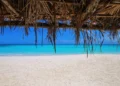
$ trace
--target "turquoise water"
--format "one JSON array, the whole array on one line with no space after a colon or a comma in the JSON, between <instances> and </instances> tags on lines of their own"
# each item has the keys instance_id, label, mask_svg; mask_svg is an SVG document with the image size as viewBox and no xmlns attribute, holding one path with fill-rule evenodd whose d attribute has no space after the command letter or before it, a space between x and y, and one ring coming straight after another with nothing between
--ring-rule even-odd
<instances>
[{"instance_id":1,"label":"turquoise water","mask_svg":"<svg viewBox=\"0 0 120 86\"><path fill-rule=\"evenodd\" d=\"M89 49L88 47L88 50L87 49L86 47L85 49L83 45L77 45L79 46L73 45L57 45L56 48L56 52L55 54L54 49L52 45L42 45L44 46L38 45L37 47L34 45L1 45L0 48L0 55L46 55L53 54L51 55L56 54L54 55L59 54L86 54L87 52L87 51L89 52L87 53L98 54L120 54L120 44L119 46L117 45L103 45L100 49L100 46L98 45L94 45L93 50L92 52L90 47Z\"/></svg>"}]
</instances>

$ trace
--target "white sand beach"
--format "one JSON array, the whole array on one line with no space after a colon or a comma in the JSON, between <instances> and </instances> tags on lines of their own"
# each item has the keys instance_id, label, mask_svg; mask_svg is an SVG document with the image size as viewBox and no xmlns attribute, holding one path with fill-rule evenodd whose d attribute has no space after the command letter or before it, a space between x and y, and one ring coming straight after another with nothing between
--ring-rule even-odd
<instances>
[{"instance_id":1,"label":"white sand beach","mask_svg":"<svg viewBox=\"0 0 120 86\"><path fill-rule=\"evenodd\" d=\"M88 59L86 56L87 55L65 55L37 56L0 56L0 86L119 86L120 84L120 55L112 55L108 54L102 55L96 54L94 55L89 55Z\"/></svg>"}]
</instances>

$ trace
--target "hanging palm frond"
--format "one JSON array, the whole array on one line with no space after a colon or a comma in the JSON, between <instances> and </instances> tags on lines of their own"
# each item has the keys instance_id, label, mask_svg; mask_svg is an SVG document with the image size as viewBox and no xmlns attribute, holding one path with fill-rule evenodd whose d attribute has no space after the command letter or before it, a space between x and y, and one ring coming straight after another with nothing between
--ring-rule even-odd
<instances>
[{"instance_id":1,"label":"hanging palm frond","mask_svg":"<svg viewBox=\"0 0 120 86\"><path fill-rule=\"evenodd\" d=\"M99 30L102 35L102 39L104 38L102 30L104 31L106 30L110 30L111 32L111 34L110 34L113 38L116 37L117 33L120 28L120 1L118 0L0 0L0 26L24 26L26 35L29 35L29 27L33 26L34 27L35 37L35 42L37 45L37 31L38 27L47 27L48 29L48 38L50 41L54 46L55 52L56 50L56 33L57 29L61 28L65 28L66 29L68 27L74 29L75 33L76 40L76 44L79 44L80 38L80 33L83 34L84 44L86 45L90 45L95 44L93 43L100 40L95 39L95 38L92 32L88 30L95 29ZM70 22L69 25L67 22L61 23L58 22L61 21L66 21L66 20ZM42 23L40 22L40 20L45 20L48 22ZM5 32L4 31L2 27L1 28L1 33ZM103 42L104 41L101 41L101 46Z\"/></svg>"}]
</instances>

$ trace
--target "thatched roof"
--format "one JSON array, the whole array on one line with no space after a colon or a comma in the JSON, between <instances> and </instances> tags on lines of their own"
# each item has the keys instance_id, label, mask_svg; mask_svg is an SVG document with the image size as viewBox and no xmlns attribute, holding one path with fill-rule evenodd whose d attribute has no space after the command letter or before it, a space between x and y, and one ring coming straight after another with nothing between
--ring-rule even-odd
<instances>
[{"instance_id":1,"label":"thatched roof","mask_svg":"<svg viewBox=\"0 0 120 86\"><path fill-rule=\"evenodd\" d=\"M93 37L89 36L89 34L88 30L92 29L96 29L100 30L101 35L104 35L102 34L104 30L108 30L112 31L112 35L114 36L117 32L118 29L120 29L120 0L0 0L0 26L8 26L6 25L13 26L23 26L25 27L25 31L28 36L29 32L29 28L27 27L33 26L35 27L36 41L37 44L37 27L47 27L48 29L48 39L55 45L56 36L56 32L60 27L65 28L70 28L75 30L76 38L76 43L80 42L79 41L80 31L82 31L87 36L84 36L85 42L85 44L91 44L93 40ZM38 21L41 20L46 20L46 22L45 23ZM61 24L60 21L63 21ZM68 20L69 22L69 23L67 22Z\"/></svg>"}]
</instances>

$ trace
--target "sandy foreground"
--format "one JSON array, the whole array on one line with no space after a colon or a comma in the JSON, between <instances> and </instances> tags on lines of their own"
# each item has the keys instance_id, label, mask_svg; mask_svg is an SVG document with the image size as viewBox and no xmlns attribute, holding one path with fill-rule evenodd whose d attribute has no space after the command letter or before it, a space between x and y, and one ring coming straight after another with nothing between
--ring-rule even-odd
<instances>
[{"instance_id":1,"label":"sandy foreground","mask_svg":"<svg viewBox=\"0 0 120 86\"><path fill-rule=\"evenodd\" d=\"M94 55L89 55L88 59L86 56L87 55L63 55L45 56L1 56L0 59L0 86L120 86L120 55L102 55L96 54Z\"/></svg>"}]
</instances>

